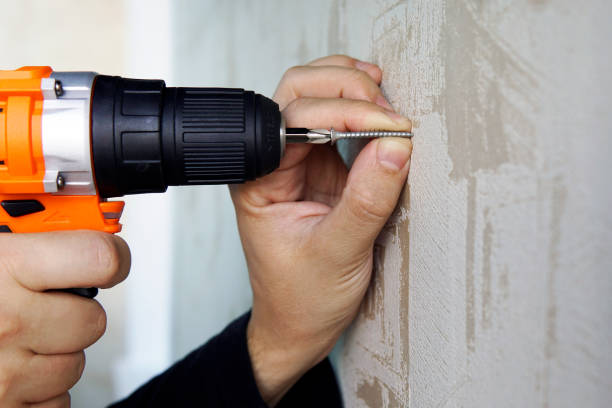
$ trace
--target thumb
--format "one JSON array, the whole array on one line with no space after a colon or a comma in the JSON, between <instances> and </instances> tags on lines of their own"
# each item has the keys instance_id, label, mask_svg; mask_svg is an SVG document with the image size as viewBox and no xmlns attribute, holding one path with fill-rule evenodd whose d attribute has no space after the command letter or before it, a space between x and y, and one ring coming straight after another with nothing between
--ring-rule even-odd
<instances>
[{"instance_id":1,"label":"thumb","mask_svg":"<svg viewBox=\"0 0 612 408\"><path fill-rule=\"evenodd\" d=\"M355 161L349 174L347 182L339 202L320 224L322 236L329 237L328 245L350 257L354 257L370 250L376 238L394 209L408 174L412 144L409 139L389 138L382 138L370 142L361 152Z\"/></svg>"}]
</instances>

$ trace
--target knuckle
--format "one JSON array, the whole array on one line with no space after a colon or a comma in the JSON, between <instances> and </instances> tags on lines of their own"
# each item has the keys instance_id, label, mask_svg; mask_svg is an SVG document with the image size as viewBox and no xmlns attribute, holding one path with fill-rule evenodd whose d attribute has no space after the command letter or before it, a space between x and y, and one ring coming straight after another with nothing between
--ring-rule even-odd
<instances>
[{"instance_id":1,"label":"knuckle","mask_svg":"<svg viewBox=\"0 0 612 408\"><path fill-rule=\"evenodd\" d=\"M367 126L367 119L370 114L379 112L384 114L384 109L381 107L371 102L364 100L347 100L344 103L344 119L346 127L350 129L360 129Z\"/></svg>"},{"instance_id":2,"label":"knuckle","mask_svg":"<svg viewBox=\"0 0 612 408\"><path fill-rule=\"evenodd\" d=\"M245 215L253 218L257 218L261 216L262 212L262 206L260 203L261 200L259 194L253 190L249 190L242 194L240 201L239 207L241 212Z\"/></svg>"},{"instance_id":3,"label":"knuckle","mask_svg":"<svg viewBox=\"0 0 612 408\"><path fill-rule=\"evenodd\" d=\"M364 83L368 83L371 81L369 76L363 71L353 67L349 68L348 67L349 74L352 79L357 82Z\"/></svg>"},{"instance_id":4,"label":"knuckle","mask_svg":"<svg viewBox=\"0 0 612 408\"><path fill-rule=\"evenodd\" d=\"M347 65L353 65L356 61L355 59L351 57L344 54L334 54L329 57L329 58L336 61L338 64Z\"/></svg>"},{"instance_id":5,"label":"knuckle","mask_svg":"<svg viewBox=\"0 0 612 408\"><path fill-rule=\"evenodd\" d=\"M298 112L310 103L310 99L308 98L299 98L292 101L287 105L283 111L283 115L287 118L289 119L291 118Z\"/></svg>"},{"instance_id":6,"label":"knuckle","mask_svg":"<svg viewBox=\"0 0 612 408\"><path fill-rule=\"evenodd\" d=\"M364 191L354 188L350 188L349 193L349 208L353 213L358 218L373 222L385 222L389 214L393 209L386 202L378 200L374 194L368 191Z\"/></svg>"},{"instance_id":7,"label":"knuckle","mask_svg":"<svg viewBox=\"0 0 612 408\"><path fill-rule=\"evenodd\" d=\"M350 68L350 73L349 71L348 77L354 88L356 92L360 92L365 99L372 99L378 92L378 86L373 86L374 84L372 80L367 73L355 68Z\"/></svg>"},{"instance_id":8,"label":"knuckle","mask_svg":"<svg viewBox=\"0 0 612 408\"><path fill-rule=\"evenodd\" d=\"M120 255L117 246L110 235L102 233L97 233L92 235L91 244L91 248L93 252L93 257L97 270L103 282L109 282L115 277L119 269L120 263Z\"/></svg>"},{"instance_id":9,"label":"knuckle","mask_svg":"<svg viewBox=\"0 0 612 408\"><path fill-rule=\"evenodd\" d=\"M304 67L302 66L294 66L287 69L282 78L282 81L287 82L292 82L295 78L297 76L302 72Z\"/></svg>"}]
</instances>

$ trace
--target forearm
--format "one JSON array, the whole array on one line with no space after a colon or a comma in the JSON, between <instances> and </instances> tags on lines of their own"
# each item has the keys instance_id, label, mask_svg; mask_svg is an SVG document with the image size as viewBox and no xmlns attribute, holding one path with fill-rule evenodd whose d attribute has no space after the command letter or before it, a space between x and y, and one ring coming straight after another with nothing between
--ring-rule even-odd
<instances>
[{"instance_id":1,"label":"forearm","mask_svg":"<svg viewBox=\"0 0 612 408\"><path fill-rule=\"evenodd\" d=\"M335 340L331 338L322 342L314 339L281 338L279 333L271 333L251 318L247 330L247 341L254 377L263 400L271 407L275 406L305 373L325 359L333 347Z\"/></svg>"},{"instance_id":2,"label":"forearm","mask_svg":"<svg viewBox=\"0 0 612 408\"><path fill-rule=\"evenodd\" d=\"M112 406L116 408L137 407L197 406L236 407L268 407L267 403L262 396L263 392L259 389L247 344L247 329L251 314L245 314L230 324L226 329L163 373L152 379L124 400ZM285 403L282 395L289 397L288 401L305 399L312 402L311 406L341 406L339 393L333 372L327 361L317 367L315 373L291 378L290 383L284 378L279 382L284 390L275 402L282 400L277 406L293 406L291 402ZM258 365L274 363L268 360L268 353L262 352L258 356L267 356L262 360L256 360ZM325 394L320 394L319 389L330 390ZM276 391L278 387L273 385L274 395L279 395ZM334 401L334 405L328 405L325 400ZM257 372L270 372L266 368Z\"/></svg>"}]
</instances>

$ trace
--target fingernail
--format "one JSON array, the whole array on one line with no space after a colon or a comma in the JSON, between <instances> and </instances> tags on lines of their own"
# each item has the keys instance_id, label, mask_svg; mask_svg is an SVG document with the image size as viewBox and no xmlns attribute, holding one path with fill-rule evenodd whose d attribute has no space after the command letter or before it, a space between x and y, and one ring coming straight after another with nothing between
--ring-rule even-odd
<instances>
[{"instance_id":1,"label":"fingernail","mask_svg":"<svg viewBox=\"0 0 612 408\"><path fill-rule=\"evenodd\" d=\"M360 70L365 71L366 71L375 67L376 67L376 65L363 61L356 61L355 63L355 67Z\"/></svg>"},{"instance_id":2,"label":"fingernail","mask_svg":"<svg viewBox=\"0 0 612 408\"><path fill-rule=\"evenodd\" d=\"M398 172L407 164L410 158L412 149L412 145L410 141L391 138L383 138L378 140L377 151L377 160L382 166L394 172Z\"/></svg>"},{"instance_id":3,"label":"fingernail","mask_svg":"<svg viewBox=\"0 0 612 408\"><path fill-rule=\"evenodd\" d=\"M385 114L395 122L398 124L409 127L411 127L411 121L407 118L395 112L391 111L386 111Z\"/></svg>"},{"instance_id":4,"label":"fingernail","mask_svg":"<svg viewBox=\"0 0 612 408\"><path fill-rule=\"evenodd\" d=\"M386 98L381 95L378 95L375 101L376 104L384 108L384 109L392 111L394 109L393 108Z\"/></svg>"}]
</instances>

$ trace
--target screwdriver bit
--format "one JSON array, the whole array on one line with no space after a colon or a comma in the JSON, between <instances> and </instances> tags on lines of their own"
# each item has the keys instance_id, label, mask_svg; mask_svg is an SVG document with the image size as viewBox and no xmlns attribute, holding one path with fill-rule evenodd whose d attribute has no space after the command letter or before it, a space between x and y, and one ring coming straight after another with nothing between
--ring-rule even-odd
<instances>
[{"instance_id":1,"label":"screwdriver bit","mask_svg":"<svg viewBox=\"0 0 612 408\"><path fill-rule=\"evenodd\" d=\"M338 140L343 139L357 139L370 138L393 137L412 138L413 134L411 132L399 131L372 130L370 131L340 132L333 129L318 129L296 128L286 128L284 135L286 143L306 143L323 144L329 142L333 144Z\"/></svg>"}]
</instances>

